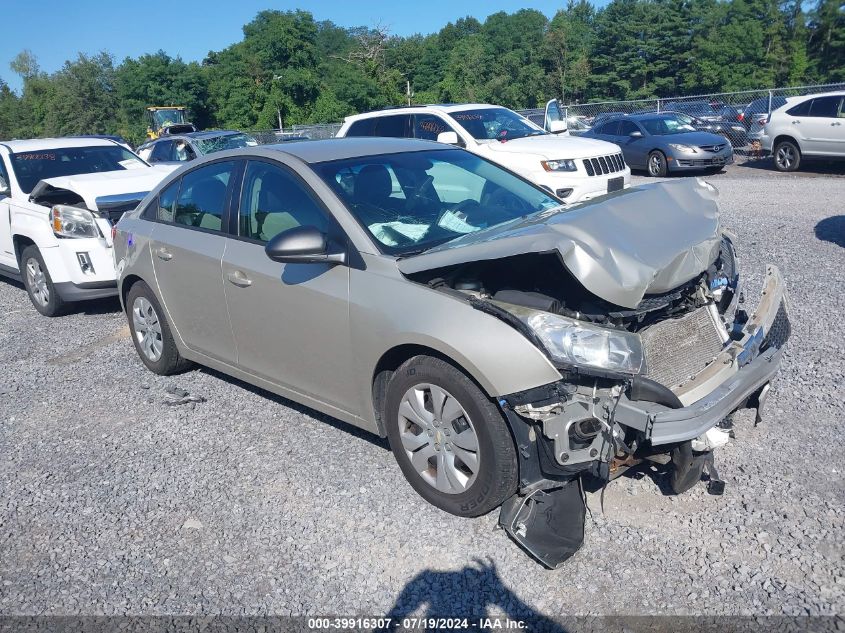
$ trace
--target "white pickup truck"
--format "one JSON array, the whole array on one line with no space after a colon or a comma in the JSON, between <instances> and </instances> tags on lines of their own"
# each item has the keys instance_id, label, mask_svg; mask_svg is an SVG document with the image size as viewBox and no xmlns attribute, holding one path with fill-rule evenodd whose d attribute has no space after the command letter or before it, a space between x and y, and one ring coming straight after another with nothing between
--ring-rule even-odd
<instances>
[{"instance_id":1,"label":"white pickup truck","mask_svg":"<svg viewBox=\"0 0 845 633\"><path fill-rule=\"evenodd\" d=\"M0 142L0 275L23 281L35 309L47 317L61 314L67 303L116 295L116 275L113 261L111 228L124 212L131 209L174 168L169 166L152 167L126 148L110 140L95 138L59 138Z\"/></svg>"},{"instance_id":2,"label":"white pickup truck","mask_svg":"<svg viewBox=\"0 0 845 633\"><path fill-rule=\"evenodd\" d=\"M566 203L576 203L628 187L631 173L619 146L605 141L550 133L513 111L503 107L486 104L446 104L393 108L347 117L336 137L369 136L418 138L456 145L505 167L544 188ZM558 120L552 131L561 133L567 125Z\"/></svg>"}]
</instances>

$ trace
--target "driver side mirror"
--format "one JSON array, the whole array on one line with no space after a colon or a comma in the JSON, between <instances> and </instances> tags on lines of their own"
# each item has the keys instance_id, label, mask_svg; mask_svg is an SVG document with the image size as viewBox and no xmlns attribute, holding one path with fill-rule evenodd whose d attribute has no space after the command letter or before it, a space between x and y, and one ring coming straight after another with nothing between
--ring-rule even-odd
<instances>
[{"instance_id":1,"label":"driver side mirror","mask_svg":"<svg viewBox=\"0 0 845 633\"><path fill-rule=\"evenodd\" d=\"M452 131L446 131L438 134L437 138L437 142L446 144L455 145L463 147L464 145L456 132Z\"/></svg>"},{"instance_id":2,"label":"driver side mirror","mask_svg":"<svg viewBox=\"0 0 845 633\"><path fill-rule=\"evenodd\" d=\"M634 138L642 138L643 136L642 132L637 130L632 132L629 135L629 137Z\"/></svg>"},{"instance_id":3,"label":"driver side mirror","mask_svg":"<svg viewBox=\"0 0 845 633\"><path fill-rule=\"evenodd\" d=\"M10 186L1 175L0 178L0 198L8 197L11 195Z\"/></svg>"},{"instance_id":4,"label":"driver side mirror","mask_svg":"<svg viewBox=\"0 0 845 633\"><path fill-rule=\"evenodd\" d=\"M346 263L347 255L343 248L329 242L326 235L314 226L299 226L282 232L271 239L265 246L265 253L271 260L282 263L323 263L342 264Z\"/></svg>"},{"instance_id":5,"label":"driver side mirror","mask_svg":"<svg viewBox=\"0 0 845 633\"><path fill-rule=\"evenodd\" d=\"M566 132L568 128L566 121L554 120L549 122L549 131L553 134L558 134Z\"/></svg>"}]
</instances>

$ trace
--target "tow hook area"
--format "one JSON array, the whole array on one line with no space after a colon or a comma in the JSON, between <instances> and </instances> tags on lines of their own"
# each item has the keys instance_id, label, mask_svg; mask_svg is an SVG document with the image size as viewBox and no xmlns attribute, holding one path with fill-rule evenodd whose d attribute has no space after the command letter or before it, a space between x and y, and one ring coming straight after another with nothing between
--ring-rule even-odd
<instances>
[{"instance_id":1,"label":"tow hook area","mask_svg":"<svg viewBox=\"0 0 845 633\"><path fill-rule=\"evenodd\" d=\"M585 507L579 480L572 480L556 488L534 491L526 496L514 495L502 505L499 519L499 523L514 540L533 557L549 569L556 569L575 553L584 542Z\"/></svg>"}]
</instances>

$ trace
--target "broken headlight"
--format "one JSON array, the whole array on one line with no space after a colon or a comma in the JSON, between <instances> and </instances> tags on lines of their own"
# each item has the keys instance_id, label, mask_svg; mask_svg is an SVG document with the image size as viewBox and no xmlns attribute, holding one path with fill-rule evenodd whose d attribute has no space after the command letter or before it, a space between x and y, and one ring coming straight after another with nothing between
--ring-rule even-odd
<instances>
[{"instance_id":1,"label":"broken headlight","mask_svg":"<svg viewBox=\"0 0 845 633\"><path fill-rule=\"evenodd\" d=\"M52 207L50 214L51 225L54 232L58 237L82 238L99 237L100 233L93 216L90 211L81 208L63 205L57 205Z\"/></svg>"},{"instance_id":2,"label":"broken headlight","mask_svg":"<svg viewBox=\"0 0 845 633\"><path fill-rule=\"evenodd\" d=\"M554 360L564 364L590 368L614 373L639 374L644 364L641 338L633 333L605 328L542 311L520 311L519 318L532 329Z\"/></svg>"}]
</instances>

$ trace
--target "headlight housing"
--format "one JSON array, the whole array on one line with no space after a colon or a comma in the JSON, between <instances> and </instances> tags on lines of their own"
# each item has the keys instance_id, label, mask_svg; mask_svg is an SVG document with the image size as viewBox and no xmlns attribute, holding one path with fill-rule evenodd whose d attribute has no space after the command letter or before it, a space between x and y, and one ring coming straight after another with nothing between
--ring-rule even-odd
<instances>
[{"instance_id":1,"label":"headlight housing","mask_svg":"<svg viewBox=\"0 0 845 633\"><path fill-rule=\"evenodd\" d=\"M691 146L682 144L676 144L670 143L668 146L675 150L681 152L693 153L697 153L697 149Z\"/></svg>"},{"instance_id":2,"label":"headlight housing","mask_svg":"<svg viewBox=\"0 0 845 633\"><path fill-rule=\"evenodd\" d=\"M64 205L54 205L50 213L50 221L54 234L59 237L74 238L83 238L100 237L101 235L92 213L86 209Z\"/></svg>"},{"instance_id":3,"label":"headlight housing","mask_svg":"<svg viewBox=\"0 0 845 633\"><path fill-rule=\"evenodd\" d=\"M509 305L506 309L516 316L531 329L546 349L555 362L576 367L582 367L609 373L638 374L644 370L644 359L641 339L637 334L598 326L547 312Z\"/></svg>"},{"instance_id":4,"label":"headlight housing","mask_svg":"<svg viewBox=\"0 0 845 633\"><path fill-rule=\"evenodd\" d=\"M544 170L550 172L572 172L577 171L577 166L574 160L570 159L559 159L557 160L541 161L541 164Z\"/></svg>"}]
</instances>

